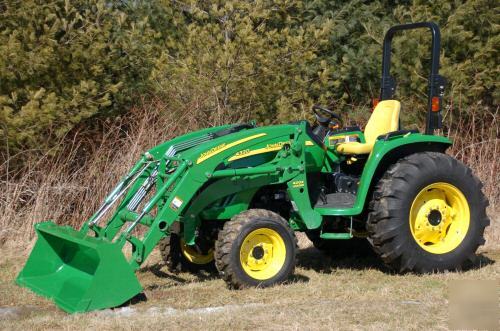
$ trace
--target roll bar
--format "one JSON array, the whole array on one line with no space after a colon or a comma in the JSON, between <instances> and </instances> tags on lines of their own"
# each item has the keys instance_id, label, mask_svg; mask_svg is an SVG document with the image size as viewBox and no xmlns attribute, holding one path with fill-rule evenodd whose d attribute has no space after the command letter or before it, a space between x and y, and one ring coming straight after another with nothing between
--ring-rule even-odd
<instances>
[{"instance_id":1,"label":"roll bar","mask_svg":"<svg viewBox=\"0 0 500 331\"><path fill-rule=\"evenodd\" d=\"M441 42L440 30L437 24L432 22L419 22L409 24L397 25L390 28L387 32L384 38L383 47L382 72L380 100L392 99L394 95L396 87L396 82L390 74L391 62L391 52L393 36L396 32L401 31L422 28L429 28L432 35L431 62L431 67L428 82L428 107L425 134L433 134L434 130L442 127L441 105L446 83L445 78L439 75L440 40Z\"/></svg>"}]
</instances>

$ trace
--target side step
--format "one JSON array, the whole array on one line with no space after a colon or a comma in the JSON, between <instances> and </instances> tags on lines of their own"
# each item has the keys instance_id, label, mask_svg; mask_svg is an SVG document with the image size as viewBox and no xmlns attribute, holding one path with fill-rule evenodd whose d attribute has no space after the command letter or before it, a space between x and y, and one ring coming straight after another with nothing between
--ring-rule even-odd
<instances>
[{"instance_id":1,"label":"side step","mask_svg":"<svg viewBox=\"0 0 500 331\"><path fill-rule=\"evenodd\" d=\"M326 195L326 202L319 198L314 207L315 208L340 208L344 209L351 208L354 206L356 199L356 195L349 193L332 193Z\"/></svg>"},{"instance_id":2,"label":"side step","mask_svg":"<svg viewBox=\"0 0 500 331\"><path fill-rule=\"evenodd\" d=\"M321 233L320 236L320 238L324 239L339 240L343 240L350 239L353 237L352 233Z\"/></svg>"},{"instance_id":3,"label":"side step","mask_svg":"<svg viewBox=\"0 0 500 331\"><path fill-rule=\"evenodd\" d=\"M347 240L353 238L352 230L353 226L353 219L351 216L350 221L349 232L345 233L341 233L325 232L321 231L320 236L321 239L334 240Z\"/></svg>"}]
</instances>

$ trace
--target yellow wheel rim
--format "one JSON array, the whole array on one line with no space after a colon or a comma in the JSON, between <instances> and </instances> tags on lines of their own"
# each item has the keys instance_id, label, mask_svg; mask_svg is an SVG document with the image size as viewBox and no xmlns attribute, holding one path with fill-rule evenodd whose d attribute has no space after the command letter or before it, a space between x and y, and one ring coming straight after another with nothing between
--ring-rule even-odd
<instances>
[{"instance_id":1,"label":"yellow wheel rim","mask_svg":"<svg viewBox=\"0 0 500 331\"><path fill-rule=\"evenodd\" d=\"M181 251L184 257L190 262L194 264L203 265L207 264L213 261L214 259L214 253L213 249L210 249L206 255L198 253L193 247L188 246L182 238L180 241Z\"/></svg>"},{"instance_id":2,"label":"yellow wheel rim","mask_svg":"<svg viewBox=\"0 0 500 331\"><path fill-rule=\"evenodd\" d=\"M457 248L466 236L470 222L470 214L469 205L464 195L459 189L452 185L447 183L438 182L427 186L418 193L411 206L409 219L411 231L414 238L421 248L429 252L435 254L442 254L447 253Z\"/></svg>"},{"instance_id":3,"label":"yellow wheel rim","mask_svg":"<svg viewBox=\"0 0 500 331\"><path fill-rule=\"evenodd\" d=\"M286 247L283 238L274 230L267 228L261 228L251 232L245 237L240 250L240 260L243 270L252 278L260 280L266 280L275 276L282 268L285 262L286 256Z\"/></svg>"}]
</instances>

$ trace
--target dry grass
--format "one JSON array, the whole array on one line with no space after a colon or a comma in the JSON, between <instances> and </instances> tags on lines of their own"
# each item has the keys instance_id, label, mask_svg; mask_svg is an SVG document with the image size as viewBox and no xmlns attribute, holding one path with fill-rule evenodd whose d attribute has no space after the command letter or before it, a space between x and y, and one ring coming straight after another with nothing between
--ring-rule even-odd
<instances>
[{"instance_id":1,"label":"dry grass","mask_svg":"<svg viewBox=\"0 0 500 331\"><path fill-rule=\"evenodd\" d=\"M217 329L318 330L336 329L353 330L387 330L448 329L448 283L456 279L498 279L500 275L500 266L492 261L500 258L500 253L485 253L476 269L463 272L426 275L397 275L388 273L374 256L361 256L353 255L335 259L327 258L310 246L307 239L302 238L297 270L291 283L266 289L228 290L221 279L211 274L192 275L187 273L173 274L168 272L159 261L158 253L154 254L145 266L138 272L138 276L145 289L146 301L140 301L125 307L86 314L68 315L59 310L50 302L14 285L13 279L22 266L27 249L21 255L3 254L0 259L0 329L12 330L81 329L88 330L138 330L146 327L150 330L175 329L213 330Z\"/></svg>"},{"instance_id":2,"label":"dry grass","mask_svg":"<svg viewBox=\"0 0 500 331\"><path fill-rule=\"evenodd\" d=\"M449 154L468 165L483 183L483 191L489 200L488 214L490 218L491 224L486 230L485 236L486 240L486 247L492 249L500 249L500 217L498 217L500 198L500 149L499 144L500 140L499 109L498 107L494 113L484 112L479 116L476 111L472 110L469 118L467 119L459 115L454 115L453 111L449 111L445 117L445 121L451 129L447 132L448 137L455 141L452 147L448 152Z\"/></svg>"},{"instance_id":3,"label":"dry grass","mask_svg":"<svg viewBox=\"0 0 500 331\"><path fill-rule=\"evenodd\" d=\"M473 110L467 119L458 115L454 117L450 111L449 117L446 121L450 128L446 134L455 142L449 152L454 157L468 165L484 184L483 191L488 198L491 206L497 206L499 202L500 196L499 183L500 185L500 148L499 144L500 140L499 109L497 108L495 113L485 112L480 116Z\"/></svg>"}]
</instances>

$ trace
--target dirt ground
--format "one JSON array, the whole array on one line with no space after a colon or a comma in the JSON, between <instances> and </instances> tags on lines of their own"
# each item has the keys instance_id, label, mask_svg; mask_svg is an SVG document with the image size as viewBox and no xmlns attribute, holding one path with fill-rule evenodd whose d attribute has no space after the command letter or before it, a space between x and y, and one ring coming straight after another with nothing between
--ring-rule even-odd
<instances>
[{"instance_id":1,"label":"dirt ground","mask_svg":"<svg viewBox=\"0 0 500 331\"><path fill-rule=\"evenodd\" d=\"M474 268L467 271L425 275L400 275L389 272L374 255L354 252L341 257L331 258L313 248L305 238L301 238L297 269L290 283L266 289L229 290L218 276L208 273L193 275L186 273L172 274L160 261L159 255L156 251L137 275L145 290L145 296L123 307L84 314L69 315L60 310L51 302L15 285L13 280L24 263L30 247L5 250L0 255L0 328L7 330L75 330L137 330L142 329L155 330L186 329L204 330L227 329L306 330L336 329L347 330L405 330L428 329L432 330L449 329L449 286L451 281L460 279L475 280L500 280L500 251L482 251Z\"/></svg>"}]
</instances>

